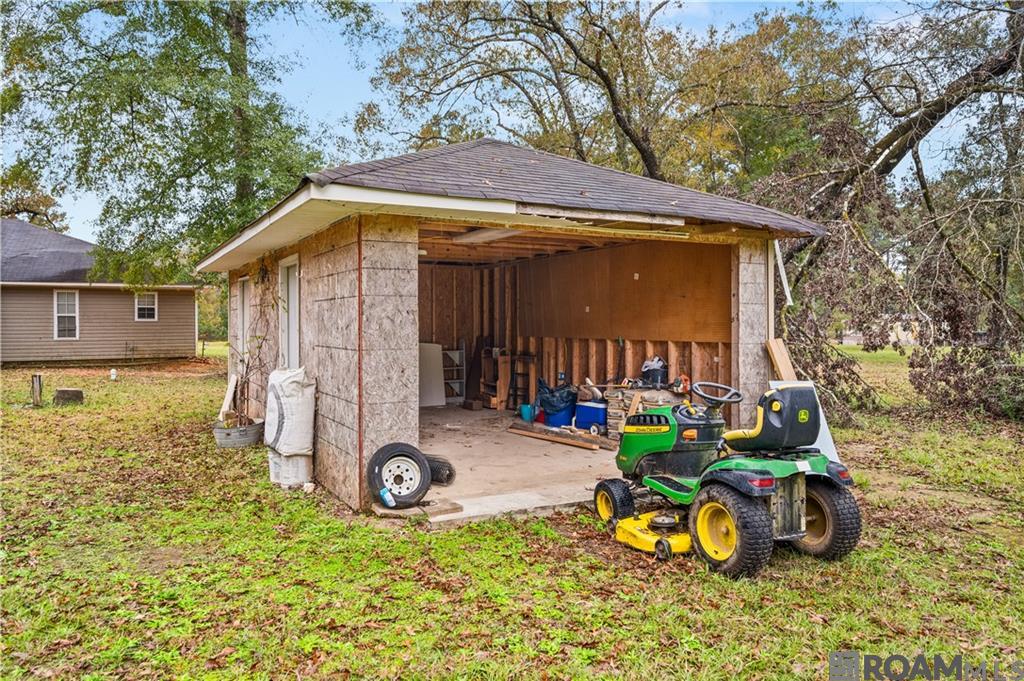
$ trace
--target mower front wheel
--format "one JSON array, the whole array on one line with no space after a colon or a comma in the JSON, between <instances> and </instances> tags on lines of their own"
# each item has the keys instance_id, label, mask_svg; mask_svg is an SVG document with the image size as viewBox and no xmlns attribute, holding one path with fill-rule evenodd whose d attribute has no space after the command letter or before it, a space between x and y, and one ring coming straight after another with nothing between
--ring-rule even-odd
<instances>
[{"instance_id":1,"label":"mower front wheel","mask_svg":"<svg viewBox=\"0 0 1024 681\"><path fill-rule=\"evenodd\" d=\"M610 522L614 520L631 517L635 514L635 507L633 495L626 482L619 479L607 479L598 483L595 489L594 498L595 507L598 515L603 521Z\"/></svg>"},{"instance_id":2,"label":"mower front wheel","mask_svg":"<svg viewBox=\"0 0 1024 681\"><path fill-rule=\"evenodd\" d=\"M769 562L773 547L772 520L763 502L747 496L730 487L720 484L711 484L701 490L697 495L689 511L689 532L695 550L713 571L732 577L749 576L756 574Z\"/></svg>"},{"instance_id":3,"label":"mower front wheel","mask_svg":"<svg viewBox=\"0 0 1024 681\"><path fill-rule=\"evenodd\" d=\"M808 480L806 494L806 533L803 538L793 541L793 547L803 553L827 560L835 560L843 557L851 552L859 542L861 531L861 515L856 501L849 489L821 480Z\"/></svg>"}]
</instances>

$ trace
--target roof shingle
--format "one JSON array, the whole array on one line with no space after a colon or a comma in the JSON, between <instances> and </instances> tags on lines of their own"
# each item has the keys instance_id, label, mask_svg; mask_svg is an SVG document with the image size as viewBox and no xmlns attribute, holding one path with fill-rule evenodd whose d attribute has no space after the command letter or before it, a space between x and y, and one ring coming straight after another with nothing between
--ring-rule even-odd
<instances>
[{"instance_id":1,"label":"roof shingle","mask_svg":"<svg viewBox=\"0 0 1024 681\"><path fill-rule=\"evenodd\" d=\"M85 241L36 226L21 220L3 218L0 222L0 280L4 282L43 282L47 283L86 282L94 261L90 252L96 245Z\"/></svg>"},{"instance_id":2,"label":"roof shingle","mask_svg":"<svg viewBox=\"0 0 1024 681\"><path fill-rule=\"evenodd\" d=\"M337 184L382 189L396 189L414 193L469 198L488 198L514 201L518 203L595 211L612 211L730 223L796 236L824 235L825 229L811 221L768 208L675 185L488 138L481 139L393 157L327 169L307 175L306 179L319 185Z\"/></svg>"}]
</instances>

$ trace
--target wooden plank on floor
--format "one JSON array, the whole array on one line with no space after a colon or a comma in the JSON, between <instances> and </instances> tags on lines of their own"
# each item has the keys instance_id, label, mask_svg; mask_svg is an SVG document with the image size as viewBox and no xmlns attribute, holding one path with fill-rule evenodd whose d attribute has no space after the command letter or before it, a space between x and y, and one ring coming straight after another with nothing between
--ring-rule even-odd
<instances>
[{"instance_id":1,"label":"wooden plank on floor","mask_svg":"<svg viewBox=\"0 0 1024 681\"><path fill-rule=\"evenodd\" d=\"M598 444L584 441L575 438L569 434L561 434L555 431L547 432L541 432L519 428L515 423L508 427L508 432L533 438L567 445L595 451L600 448Z\"/></svg>"}]
</instances>

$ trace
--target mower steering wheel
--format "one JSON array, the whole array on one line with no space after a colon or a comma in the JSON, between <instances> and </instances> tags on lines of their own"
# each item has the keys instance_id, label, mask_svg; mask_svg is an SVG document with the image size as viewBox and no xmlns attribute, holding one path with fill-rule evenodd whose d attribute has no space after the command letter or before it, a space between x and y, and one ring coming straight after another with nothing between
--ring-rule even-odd
<instances>
[{"instance_id":1,"label":"mower steering wheel","mask_svg":"<svg viewBox=\"0 0 1024 681\"><path fill-rule=\"evenodd\" d=\"M741 402L743 398L742 394L735 388L721 384L709 382L698 382L692 384L691 391L702 399L710 406L718 406L726 404L732 404ZM706 389L724 392L726 394L719 396L713 396L703 391Z\"/></svg>"}]
</instances>

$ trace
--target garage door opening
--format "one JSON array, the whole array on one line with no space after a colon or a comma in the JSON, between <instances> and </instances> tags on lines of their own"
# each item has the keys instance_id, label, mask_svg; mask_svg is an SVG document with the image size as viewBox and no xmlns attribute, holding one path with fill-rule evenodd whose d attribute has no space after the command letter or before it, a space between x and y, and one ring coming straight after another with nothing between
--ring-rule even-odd
<instances>
[{"instance_id":1,"label":"garage door opening","mask_svg":"<svg viewBox=\"0 0 1024 681\"><path fill-rule=\"evenodd\" d=\"M735 246L682 241L634 241L540 232L478 228L467 225L433 223L421 225L418 282L419 340L421 344L420 393L420 446L425 453L447 457L457 469L456 481L449 487L434 486L427 496L427 512L435 523L516 511L535 512L587 502L598 479L617 476L613 451L585 449L526 437L507 430L518 418L515 410L520 402L534 403L539 377L552 386L562 382L608 384L626 377L639 377L644 360L656 355L666 360L669 376L728 383L733 379L734 290L737 262ZM479 410L464 409L464 403L481 405Z\"/></svg>"}]
</instances>

